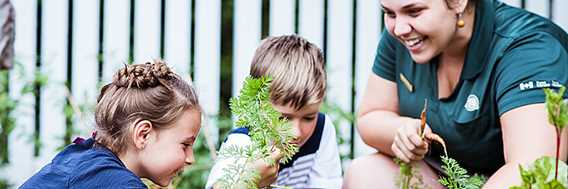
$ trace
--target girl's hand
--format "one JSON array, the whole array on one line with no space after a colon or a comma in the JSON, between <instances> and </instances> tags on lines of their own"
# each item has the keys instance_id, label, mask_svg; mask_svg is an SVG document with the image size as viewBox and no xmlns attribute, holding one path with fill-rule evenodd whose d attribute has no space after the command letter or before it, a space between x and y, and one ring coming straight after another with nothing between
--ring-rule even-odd
<instances>
[{"instance_id":1,"label":"girl's hand","mask_svg":"<svg viewBox=\"0 0 568 189\"><path fill-rule=\"evenodd\" d=\"M424 140L420 137L420 125L421 121L418 119L407 119L401 127L399 128L391 146L391 149L396 157L407 163L411 161L415 161L422 160L428 152L429 148L429 144ZM432 132L427 123L424 131L426 136L427 135Z\"/></svg>"},{"instance_id":2,"label":"girl's hand","mask_svg":"<svg viewBox=\"0 0 568 189\"><path fill-rule=\"evenodd\" d=\"M265 162L264 160L260 159L255 161L253 165L258 172L260 176L260 178L258 181L258 187L261 188L269 186L275 182L277 178L278 174L279 166L279 162L283 155L279 149L277 148L273 148L275 149L272 153L271 157L269 157L275 161L276 162L272 166Z\"/></svg>"}]
</instances>

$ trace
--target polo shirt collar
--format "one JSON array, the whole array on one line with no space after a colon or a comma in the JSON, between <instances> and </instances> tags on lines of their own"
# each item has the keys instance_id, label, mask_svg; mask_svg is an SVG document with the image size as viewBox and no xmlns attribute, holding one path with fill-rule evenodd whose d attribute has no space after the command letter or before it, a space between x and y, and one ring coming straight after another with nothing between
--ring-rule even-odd
<instances>
[{"instance_id":1,"label":"polo shirt collar","mask_svg":"<svg viewBox=\"0 0 568 189\"><path fill-rule=\"evenodd\" d=\"M491 50L491 44L493 36L495 21L495 7L494 0L480 0L476 6L475 23L473 31L472 37L468 46L468 51L467 51L463 70L462 71L462 79L471 79L476 77L484 68L486 64L487 57Z\"/></svg>"}]
</instances>

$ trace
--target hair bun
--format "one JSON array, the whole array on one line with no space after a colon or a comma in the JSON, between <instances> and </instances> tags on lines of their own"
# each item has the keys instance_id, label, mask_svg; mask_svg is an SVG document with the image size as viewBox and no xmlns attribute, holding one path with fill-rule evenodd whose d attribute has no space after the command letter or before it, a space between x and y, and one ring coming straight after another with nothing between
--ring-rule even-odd
<instances>
[{"instance_id":1,"label":"hair bun","mask_svg":"<svg viewBox=\"0 0 568 189\"><path fill-rule=\"evenodd\" d=\"M163 81L171 80L170 79L175 76L175 75L167 65L163 61L159 60L155 60L152 62L148 62L141 64L127 65L116 73L113 79L113 84L119 87L126 87L128 88L133 87L142 89L155 87L159 85L164 85Z\"/></svg>"}]
</instances>

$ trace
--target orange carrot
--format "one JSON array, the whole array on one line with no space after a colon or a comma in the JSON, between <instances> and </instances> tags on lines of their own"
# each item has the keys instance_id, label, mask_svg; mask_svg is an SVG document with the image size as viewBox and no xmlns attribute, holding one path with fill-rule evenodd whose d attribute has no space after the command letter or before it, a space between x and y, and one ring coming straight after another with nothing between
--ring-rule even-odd
<instances>
[{"instance_id":1,"label":"orange carrot","mask_svg":"<svg viewBox=\"0 0 568 189\"><path fill-rule=\"evenodd\" d=\"M420 130L420 135L423 140L424 137L426 122L426 117L427 103L427 99L425 99L423 110L421 112L420 117L421 121Z\"/></svg>"},{"instance_id":2,"label":"orange carrot","mask_svg":"<svg viewBox=\"0 0 568 189\"><path fill-rule=\"evenodd\" d=\"M429 133L425 135L426 139L430 141L435 141L441 144L444 150L445 155L448 156L445 142L444 141L440 136L434 133Z\"/></svg>"}]
</instances>

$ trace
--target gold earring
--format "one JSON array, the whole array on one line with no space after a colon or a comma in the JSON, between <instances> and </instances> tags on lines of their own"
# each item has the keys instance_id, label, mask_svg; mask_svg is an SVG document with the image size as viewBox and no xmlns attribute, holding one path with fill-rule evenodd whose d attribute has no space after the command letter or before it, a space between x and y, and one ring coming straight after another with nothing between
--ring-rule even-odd
<instances>
[{"instance_id":1,"label":"gold earring","mask_svg":"<svg viewBox=\"0 0 568 189\"><path fill-rule=\"evenodd\" d=\"M456 24L458 28L463 28L465 25L465 21L463 19L463 13L458 13L457 16L458 20Z\"/></svg>"}]
</instances>

